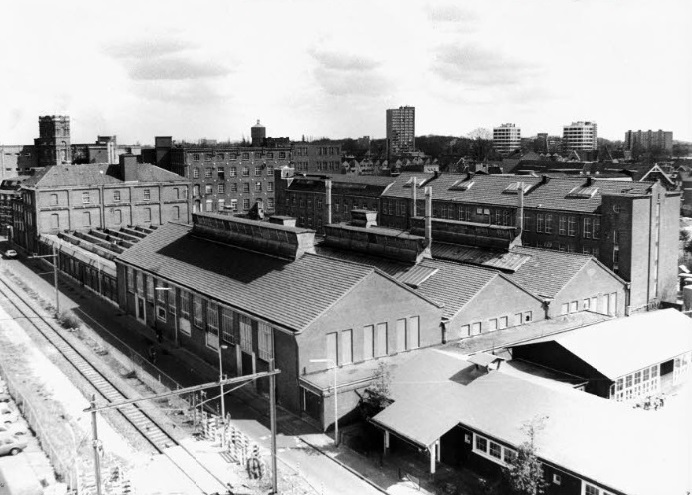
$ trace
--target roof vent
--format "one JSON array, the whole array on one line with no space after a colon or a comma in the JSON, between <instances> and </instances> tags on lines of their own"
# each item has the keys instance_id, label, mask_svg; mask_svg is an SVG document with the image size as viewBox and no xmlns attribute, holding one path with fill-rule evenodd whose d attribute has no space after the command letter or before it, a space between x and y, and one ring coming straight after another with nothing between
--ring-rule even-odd
<instances>
[{"instance_id":1,"label":"roof vent","mask_svg":"<svg viewBox=\"0 0 692 495\"><path fill-rule=\"evenodd\" d=\"M566 196L568 198L585 199L589 199L593 197L596 193L598 191L598 187L592 185L588 185L588 181L587 184L578 186L572 189Z\"/></svg>"},{"instance_id":2,"label":"roof vent","mask_svg":"<svg viewBox=\"0 0 692 495\"><path fill-rule=\"evenodd\" d=\"M475 181L472 181L468 182L464 179L454 182L454 183L449 189L449 190L458 191L466 191L470 189L475 183Z\"/></svg>"}]
</instances>

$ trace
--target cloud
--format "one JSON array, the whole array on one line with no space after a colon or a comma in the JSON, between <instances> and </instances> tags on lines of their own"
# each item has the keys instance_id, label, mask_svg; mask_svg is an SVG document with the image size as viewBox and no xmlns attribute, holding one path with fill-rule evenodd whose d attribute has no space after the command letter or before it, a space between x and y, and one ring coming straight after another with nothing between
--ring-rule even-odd
<instances>
[{"instance_id":1,"label":"cloud","mask_svg":"<svg viewBox=\"0 0 692 495\"><path fill-rule=\"evenodd\" d=\"M428 19L434 23L458 23L469 24L477 20L477 15L454 4L432 4L434 5L427 5Z\"/></svg>"},{"instance_id":2,"label":"cloud","mask_svg":"<svg viewBox=\"0 0 692 495\"><path fill-rule=\"evenodd\" d=\"M385 78L381 72L381 63L374 59L363 56L333 51L324 51L310 50L309 54L317 64L313 71L313 76L320 87L328 94L334 96L342 96L347 95L365 97L375 96L383 94L387 86Z\"/></svg>"},{"instance_id":3,"label":"cloud","mask_svg":"<svg viewBox=\"0 0 692 495\"><path fill-rule=\"evenodd\" d=\"M150 39L133 41L121 43L105 45L102 49L103 53L115 59L152 59L180 52L190 48L183 40L168 38L170 39Z\"/></svg>"},{"instance_id":4,"label":"cloud","mask_svg":"<svg viewBox=\"0 0 692 495\"><path fill-rule=\"evenodd\" d=\"M539 71L537 67L529 63L510 59L500 54L471 45L460 46L449 44L438 46L432 66L433 72L448 82L461 83L470 87L497 87L523 85L538 75Z\"/></svg>"},{"instance_id":5,"label":"cloud","mask_svg":"<svg viewBox=\"0 0 692 495\"><path fill-rule=\"evenodd\" d=\"M201 79L225 76L232 72L230 68L218 63L180 57L166 57L150 60L142 60L126 65L130 79L137 80L186 80Z\"/></svg>"},{"instance_id":6,"label":"cloud","mask_svg":"<svg viewBox=\"0 0 692 495\"><path fill-rule=\"evenodd\" d=\"M358 55L347 54L334 52L318 52L313 50L310 53L315 61L317 61L321 68L329 70L356 72L364 72L373 70L380 66L380 62Z\"/></svg>"}]
</instances>

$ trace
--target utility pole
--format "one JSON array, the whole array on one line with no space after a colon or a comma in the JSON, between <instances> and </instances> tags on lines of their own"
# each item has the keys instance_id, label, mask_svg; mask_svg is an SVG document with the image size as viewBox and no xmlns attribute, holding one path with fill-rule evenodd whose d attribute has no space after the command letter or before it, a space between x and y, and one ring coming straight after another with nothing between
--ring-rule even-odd
<instances>
[{"instance_id":1,"label":"utility pole","mask_svg":"<svg viewBox=\"0 0 692 495\"><path fill-rule=\"evenodd\" d=\"M59 316L60 312L59 292L58 287L58 273L57 269L58 261L58 257L56 247L53 243L52 250L53 251L52 258L53 256L54 276L55 295L56 303L56 316Z\"/></svg>"},{"instance_id":2,"label":"utility pole","mask_svg":"<svg viewBox=\"0 0 692 495\"><path fill-rule=\"evenodd\" d=\"M94 465L96 489L97 495L102 495L101 486L101 477L99 444L100 444L98 439L97 424L96 395L92 394L91 404L92 420L93 441L94 459Z\"/></svg>"},{"instance_id":3,"label":"utility pole","mask_svg":"<svg viewBox=\"0 0 692 495\"><path fill-rule=\"evenodd\" d=\"M272 476L272 494L278 494L277 465L277 455L276 422L276 375L274 374L269 375L270 385L270 417L271 439ZM275 371L274 364L274 360L273 356L270 360L270 364L269 371L272 373Z\"/></svg>"}]
</instances>

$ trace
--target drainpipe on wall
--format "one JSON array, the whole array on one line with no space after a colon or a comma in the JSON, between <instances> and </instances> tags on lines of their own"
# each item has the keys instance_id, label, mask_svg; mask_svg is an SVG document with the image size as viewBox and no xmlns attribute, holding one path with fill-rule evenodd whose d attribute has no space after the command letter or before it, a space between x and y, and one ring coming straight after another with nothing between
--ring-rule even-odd
<instances>
[{"instance_id":1,"label":"drainpipe on wall","mask_svg":"<svg viewBox=\"0 0 692 495\"><path fill-rule=\"evenodd\" d=\"M326 219L326 225L332 224L332 180L328 178L325 182L325 191L326 199L325 197Z\"/></svg>"},{"instance_id":2,"label":"drainpipe on wall","mask_svg":"<svg viewBox=\"0 0 692 495\"><path fill-rule=\"evenodd\" d=\"M524 183L519 181L518 186L518 202L516 224L517 222L517 237L521 238L523 231L524 207Z\"/></svg>"},{"instance_id":3,"label":"drainpipe on wall","mask_svg":"<svg viewBox=\"0 0 692 495\"><path fill-rule=\"evenodd\" d=\"M412 202L411 213L411 217L416 217L417 215L417 178L413 176L412 181L412 187L411 198Z\"/></svg>"},{"instance_id":4,"label":"drainpipe on wall","mask_svg":"<svg viewBox=\"0 0 692 495\"><path fill-rule=\"evenodd\" d=\"M432 187L425 187L425 233L426 247L430 247L432 240Z\"/></svg>"}]
</instances>

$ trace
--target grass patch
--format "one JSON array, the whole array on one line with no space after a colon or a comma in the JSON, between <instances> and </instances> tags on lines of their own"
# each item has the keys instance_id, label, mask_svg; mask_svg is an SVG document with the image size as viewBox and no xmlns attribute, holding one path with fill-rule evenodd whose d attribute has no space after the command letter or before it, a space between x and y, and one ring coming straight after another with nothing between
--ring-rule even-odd
<instances>
[{"instance_id":1,"label":"grass patch","mask_svg":"<svg viewBox=\"0 0 692 495\"><path fill-rule=\"evenodd\" d=\"M56 315L56 319L59 324L64 328L68 330L76 330L80 328L81 322L77 316L73 312L68 310L69 311L63 311Z\"/></svg>"}]
</instances>

